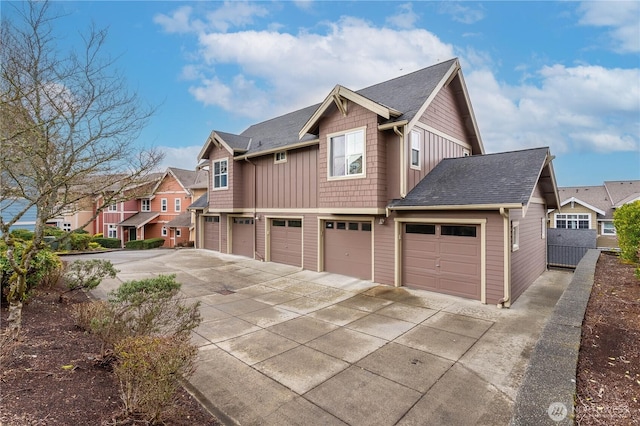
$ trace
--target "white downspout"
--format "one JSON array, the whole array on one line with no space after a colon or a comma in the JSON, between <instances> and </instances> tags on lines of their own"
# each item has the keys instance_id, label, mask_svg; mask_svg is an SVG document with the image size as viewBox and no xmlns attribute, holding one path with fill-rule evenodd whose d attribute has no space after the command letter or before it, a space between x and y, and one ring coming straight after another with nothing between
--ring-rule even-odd
<instances>
[{"instance_id":1,"label":"white downspout","mask_svg":"<svg viewBox=\"0 0 640 426\"><path fill-rule=\"evenodd\" d=\"M401 175L400 180L400 194L401 198L405 198L406 194L407 178L406 163L405 159L406 153L404 135L402 131L401 132L396 124L393 128L394 132L399 136L400 142L400 171Z\"/></svg>"}]
</instances>

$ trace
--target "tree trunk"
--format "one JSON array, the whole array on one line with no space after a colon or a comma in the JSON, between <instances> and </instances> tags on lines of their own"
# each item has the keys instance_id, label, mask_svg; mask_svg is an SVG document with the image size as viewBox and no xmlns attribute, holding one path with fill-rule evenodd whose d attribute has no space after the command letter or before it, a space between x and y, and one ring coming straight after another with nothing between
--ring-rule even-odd
<instances>
[{"instance_id":1,"label":"tree trunk","mask_svg":"<svg viewBox=\"0 0 640 426\"><path fill-rule=\"evenodd\" d=\"M12 340L18 340L21 328L22 312L22 308L23 304L20 299L10 301L8 318L7 321L7 334Z\"/></svg>"}]
</instances>

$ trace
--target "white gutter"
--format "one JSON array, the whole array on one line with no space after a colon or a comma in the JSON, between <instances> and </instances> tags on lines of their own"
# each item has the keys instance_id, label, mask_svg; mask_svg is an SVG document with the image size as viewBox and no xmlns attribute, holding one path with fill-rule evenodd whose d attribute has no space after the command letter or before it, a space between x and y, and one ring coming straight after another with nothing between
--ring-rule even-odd
<instances>
[{"instance_id":1,"label":"white gutter","mask_svg":"<svg viewBox=\"0 0 640 426\"><path fill-rule=\"evenodd\" d=\"M502 207L500 209L500 214L503 218L504 262L504 274L503 279L504 283L503 298L497 303L497 308L510 307L510 262L511 252L510 235L509 212L504 210L506 209Z\"/></svg>"}]
</instances>

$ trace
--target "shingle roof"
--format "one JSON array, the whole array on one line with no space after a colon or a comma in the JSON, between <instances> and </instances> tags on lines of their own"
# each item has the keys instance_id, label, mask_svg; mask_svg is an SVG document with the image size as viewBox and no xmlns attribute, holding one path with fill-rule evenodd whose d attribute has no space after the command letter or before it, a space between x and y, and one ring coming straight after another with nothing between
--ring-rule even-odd
<instances>
[{"instance_id":1,"label":"shingle roof","mask_svg":"<svg viewBox=\"0 0 640 426\"><path fill-rule=\"evenodd\" d=\"M640 180L634 180L630 181L607 181L603 183L610 197L614 207L619 207L625 203L630 201L640 196Z\"/></svg>"},{"instance_id":2,"label":"shingle roof","mask_svg":"<svg viewBox=\"0 0 640 426\"><path fill-rule=\"evenodd\" d=\"M148 223L159 216L159 213L155 212L140 212L119 223L118 225L123 226L140 227Z\"/></svg>"},{"instance_id":3,"label":"shingle roof","mask_svg":"<svg viewBox=\"0 0 640 426\"><path fill-rule=\"evenodd\" d=\"M180 227L190 227L191 225L191 213L187 212L183 213L182 213L175 218L168 222L166 226L169 227L173 228Z\"/></svg>"},{"instance_id":4,"label":"shingle roof","mask_svg":"<svg viewBox=\"0 0 640 426\"><path fill-rule=\"evenodd\" d=\"M424 207L477 205L500 205L513 204L526 205L532 195L548 154L548 147L518 151L447 159L443 160L412 189L404 199L392 201L388 207Z\"/></svg>"},{"instance_id":5,"label":"shingle roof","mask_svg":"<svg viewBox=\"0 0 640 426\"><path fill-rule=\"evenodd\" d=\"M184 188L187 188L194 183L197 175L197 172L194 170L189 170L172 167L168 167L168 171L169 169Z\"/></svg>"},{"instance_id":6,"label":"shingle roof","mask_svg":"<svg viewBox=\"0 0 640 426\"><path fill-rule=\"evenodd\" d=\"M194 182L190 185L187 186L187 188L192 189L207 189L208 187L208 170L204 169L200 169L196 172L196 176Z\"/></svg>"},{"instance_id":7,"label":"shingle roof","mask_svg":"<svg viewBox=\"0 0 640 426\"><path fill-rule=\"evenodd\" d=\"M208 207L208 193L206 193L201 196L194 202L190 205L189 205L187 209L195 209L199 210L200 209L204 209Z\"/></svg>"},{"instance_id":8,"label":"shingle roof","mask_svg":"<svg viewBox=\"0 0 640 426\"><path fill-rule=\"evenodd\" d=\"M455 58L414 72L400 77L377 84L357 91L356 93L381 104L395 109L404 113L400 116L389 121L411 120L422 106L457 59Z\"/></svg>"},{"instance_id":9,"label":"shingle roof","mask_svg":"<svg viewBox=\"0 0 640 426\"><path fill-rule=\"evenodd\" d=\"M375 102L402 112L401 116L389 120L394 121L411 120L426 101L441 80L457 59L456 58L416 71L412 73L355 91L359 94ZM215 131L232 149L243 151L247 155L284 148L289 145L316 140L317 136L309 134L300 139L299 132L321 104L320 103L253 125L248 128L239 135Z\"/></svg>"}]
</instances>

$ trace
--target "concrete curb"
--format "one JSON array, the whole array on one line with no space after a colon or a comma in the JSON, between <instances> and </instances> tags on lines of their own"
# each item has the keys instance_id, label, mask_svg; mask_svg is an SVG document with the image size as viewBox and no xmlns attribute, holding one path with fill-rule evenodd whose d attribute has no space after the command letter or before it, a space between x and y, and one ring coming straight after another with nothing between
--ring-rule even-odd
<instances>
[{"instance_id":1,"label":"concrete curb","mask_svg":"<svg viewBox=\"0 0 640 426\"><path fill-rule=\"evenodd\" d=\"M601 250L592 249L587 252L578 265L571 282L557 303L533 351L521 386L517 395L511 425L571 425L575 424L574 403L576 388L576 371L581 338L581 328L594 280L595 268Z\"/></svg>"}]
</instances>

